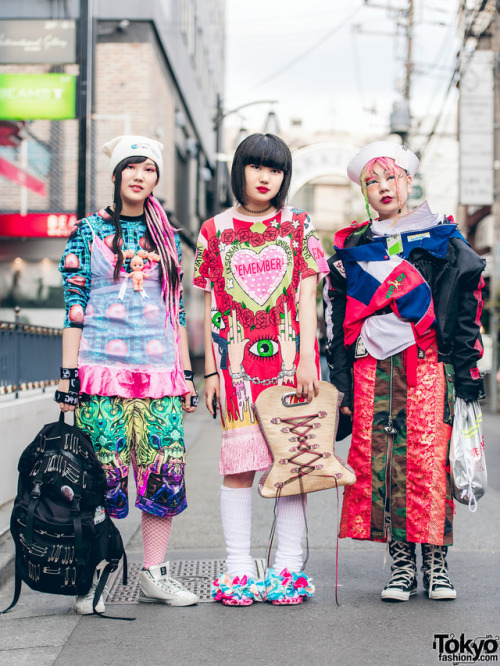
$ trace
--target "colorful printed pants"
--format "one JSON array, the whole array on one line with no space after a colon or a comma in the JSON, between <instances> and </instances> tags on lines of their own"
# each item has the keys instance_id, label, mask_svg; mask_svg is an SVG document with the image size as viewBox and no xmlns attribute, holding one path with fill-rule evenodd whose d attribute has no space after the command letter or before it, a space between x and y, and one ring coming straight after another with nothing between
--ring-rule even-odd
<instances>
[{"instance_id":1,"label":"colorful printed pants","mask_svg":"<svg viewBox=\"0 0 500 666\"><path fill-rule=\"evenodd\" d=\"M129 466L132 461L137 489L136 506L142 510L158 516L172 516L181 513L187 506L184 478L185 456L183 420L180 397L131 399L103 396L82 396L75 414L75 425L89 436L97 456L107 475L107 490L105 496L105 503L110 515L116 518L124 518L128 513L128 482Z\"/></svg>"}]
</instances>

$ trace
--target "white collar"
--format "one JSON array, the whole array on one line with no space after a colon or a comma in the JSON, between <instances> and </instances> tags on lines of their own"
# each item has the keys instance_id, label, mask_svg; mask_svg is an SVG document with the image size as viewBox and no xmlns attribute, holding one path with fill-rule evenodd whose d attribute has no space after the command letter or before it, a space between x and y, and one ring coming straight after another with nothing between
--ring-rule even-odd
<instances>
[{"instance_id":1,"label":"white collar","mask_svg":"<svg viewBox=\"0 0 500 666\"><path fill-rule=\"evenodd\" d=\"M393 224L395 217L382 221L378 219L372 222L372 231L375 236L388 236L399 232L418 231L427 229L437 225L443 216L432 213L426 200L415 209L399 217L395 225Z\"/></svg>"}]
</instances>

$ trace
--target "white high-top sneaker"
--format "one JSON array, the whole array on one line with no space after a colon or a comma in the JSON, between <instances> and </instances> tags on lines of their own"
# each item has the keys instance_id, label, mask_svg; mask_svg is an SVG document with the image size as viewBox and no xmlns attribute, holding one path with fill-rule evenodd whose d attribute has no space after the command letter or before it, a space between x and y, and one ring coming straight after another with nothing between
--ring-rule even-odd
<instances>
[{"instance_id":1,"label":"white high-top sneaker","mask_svg":"<svg viewBox=\"0 0 500 666\"><path fill-rule=\"evenodd\" d=\"M107 563L107 560L102 560L97 566L95 570L91 587L89 591L86 595L78 596L76 600L75 607L76 612L80 615L88 615L93 614L93 602L94 596L101 574ZM99 613L105 613L105 606L102 595L101 595L96 606L96 611Z\"/></svg>"},{"instance_id":2,"label":"white high-top sneaker","mask_svg":"<svg viewBox=\"0 0 500 666\"><path fill-rule=\"evenodd\" d=\"M152 566L148 569L144 569L140 572L139 583L140 590L139 597L139 602L158 603L162 603L174 606L187 606L195 604L199 601L198 596L190 591L179 582L172 578L169 573L169 561L161 564Z\"/></svg>"}]
</instances>

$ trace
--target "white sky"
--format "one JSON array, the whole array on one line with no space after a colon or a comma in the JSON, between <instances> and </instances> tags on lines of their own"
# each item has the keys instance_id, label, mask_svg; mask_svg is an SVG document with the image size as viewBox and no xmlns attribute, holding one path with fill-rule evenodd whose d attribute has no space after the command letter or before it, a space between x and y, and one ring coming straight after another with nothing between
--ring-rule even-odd
<instances>
[{"instance_id":1,"label":"white sky","mask_svg":"<svg viewBox=\"0 0 500 666\"><path fill-rule=\"evenodd\" d=\"M398 99L397 86L403 81L406 46L403 27L396 33L397 16L388 9L371 7L359 0L226 0L227 22L227 69L225 111L252 101L274 99L280 101L275 107L282 129L287 129L291 118L300 118L307 130L324 129L379 133L386 133L393 102ZM412 83L412 115L423 120L421 130L428 130L441 107L452 74L459 45L457 37L457 0L415 0L415 22L413 54L415 73ZM227 127L244 126L254 130L263 124L269 107L263 104L230 116L225 121ZM368 0L382 7L405 7L406 0ZM456 103L456 94L452 89L444 113L452 112ZM288 67L289 63L323 39L316 49Z\"/></svg>"}]
</instances>

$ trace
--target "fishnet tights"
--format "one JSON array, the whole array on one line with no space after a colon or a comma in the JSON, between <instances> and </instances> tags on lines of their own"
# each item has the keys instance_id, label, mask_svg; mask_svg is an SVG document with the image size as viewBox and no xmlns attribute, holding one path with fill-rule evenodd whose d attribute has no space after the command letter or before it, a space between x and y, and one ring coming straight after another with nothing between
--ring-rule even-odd
<instances>
[{"instance_id":1,"label":"fishnet tights","mask_svg":"<svg viewBox=\"0 0 500 666\"><path fill-rule=\"evenodd\" d=\"M152 566L164 563L171 530L172 520L171 516L165 517L161 517L142 512L142 524L143 546L144 555L143 556L143 567L148 568Z\"/></svg>"}]
</instances>

